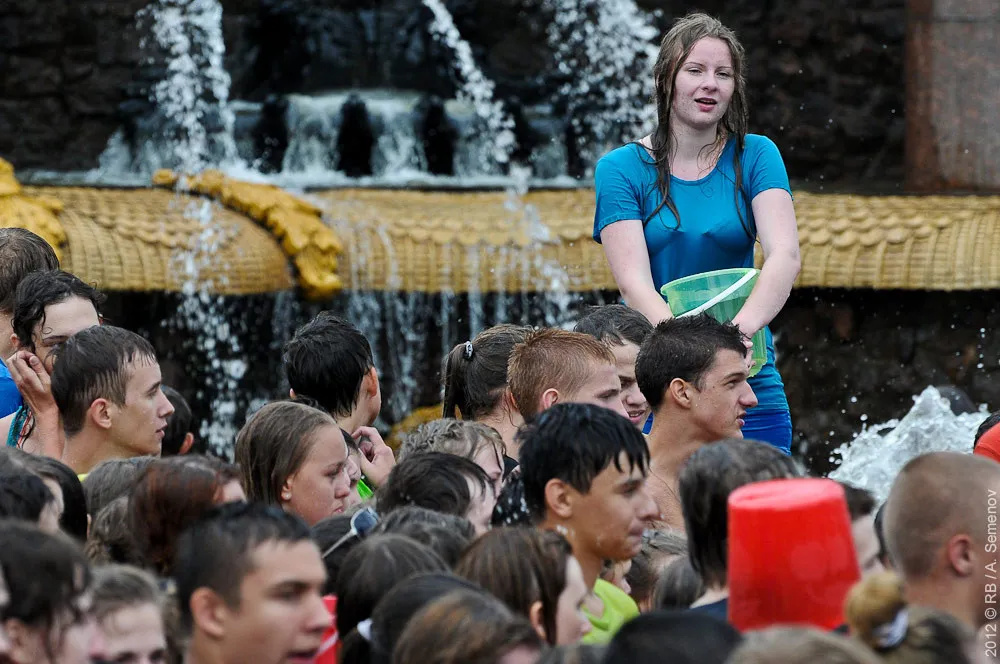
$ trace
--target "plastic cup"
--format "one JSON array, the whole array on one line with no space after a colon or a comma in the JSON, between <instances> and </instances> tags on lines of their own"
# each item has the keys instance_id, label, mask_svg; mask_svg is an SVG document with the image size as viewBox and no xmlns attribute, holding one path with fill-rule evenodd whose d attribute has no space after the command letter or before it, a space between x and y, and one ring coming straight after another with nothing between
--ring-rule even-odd
<instances>
[{"instance_id":1,"label":"plastic cup","mask_svg":"<svg viewBox=\"0 0 1000 664\"><path fill-rule=\"evenodd\" d=\"M743 306L755 285L759 271L753 268L735 268L696 274L669 282L661 287L660 292L666 299L673 315L679 317L703 312L722 322L731 322ZM751 376L756 375L767 361L766 335L762 328L752 338L753 347L752 354L753 363L750 372Z\"/></svg>"},{"instance_id":2,"label":"plastic cup","mask_svg":"<svg viewBox=\"0 0 1000 664\"><path fill-rule=\"evenodd\" d=\"M826 479L807 478L766 481L741 487L730 495L728 503L728 543L729 620L740 631L760 629L775 625L808 625L829 631L843 625L843 604L849 590L860 578L844 491L836 482Z\"/></svg>"}]
</instances>

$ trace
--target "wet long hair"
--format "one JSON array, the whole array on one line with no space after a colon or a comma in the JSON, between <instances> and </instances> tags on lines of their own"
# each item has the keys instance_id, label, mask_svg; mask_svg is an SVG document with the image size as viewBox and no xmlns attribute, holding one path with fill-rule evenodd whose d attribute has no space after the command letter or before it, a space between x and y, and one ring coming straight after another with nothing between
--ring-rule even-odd
<instances>
[{"instance_id":1,"label":"wet long hair","mask_svg":"<svg viewBox=\"0 0 1000 664\"><path fill-rule=\"evenodd\" d=\"M444 394L443 417L478 420L494 412L501 402L508 383L508 360L515 345L524 341L531 331L530 327L502 324L483 330L471 341L456 345L446 357L444 372Z\"/></svg>"},{"instance_id":2,"label":"wet long hair","mask_svg":"<svg viewBox=\"0 0 1000 664\"><path fill-rule=\"evenodd\" d=\"M756 231L740 211L739 201L743 190L741 156L745 146L745 137L748 132L748 108L746 92L746 58L744 49L733 31L722 24L719 20L704 13L691 13L675 22L661 42L659 53L653 69L654 83L654 100L657 116L657 125L651 135L652 162L657 172L656 187L661 195L661 202L643 221L644 226L665 207L674 215L679 229L681 222L679 211L670 195L670 158L676 146L671 126L674 85L678 73L697 42L705 38L716 38L726 43L730 51L733 64L734 91L729 105L716 130L716 138L709 151L721 149L730 137L736 142L733 157L736 205L742 227L752 239L756 236Z\"/></svg>"}]
</instances>

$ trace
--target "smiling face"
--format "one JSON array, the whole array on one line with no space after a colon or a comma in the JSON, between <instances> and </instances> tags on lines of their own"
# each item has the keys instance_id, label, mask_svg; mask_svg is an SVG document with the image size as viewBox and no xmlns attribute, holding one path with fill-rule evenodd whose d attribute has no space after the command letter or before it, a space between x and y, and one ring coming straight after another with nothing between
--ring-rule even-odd
<instances>
[{"instance_id":1,"label":"smiling face","mask_svg":"<svg viewBox=\"0 0 1000 664\"><path fill-rule=\"evenodd\" d=\"M125 404L110 404L113 412L109 433L120 449L126 451L132 456L159 455L161 443L169 418L174 413L174 408L161 389L161 374L159 364L152 358L137 355L128 365L129 376L126 386Z\"/></svg>"},{"instance_id":2,"label":"smiling face","mask_svg":"<svg viewBox=\"0 0 1000 664\"><path fill-rule=\"evenodd\" d=\"M621 385L621 401L630 420L637 428L642 429L650 413L650 408L646 399L642 394L636 381L635 369L636 361L640 348L637 344L626 341L620 345L611 345L610 349L615 356L617 372Z\"/></svg>"},{"instance_id":3,"label":"smiling face","mask_svg":"<svg viewBox=\"0 0 1000 664\"><path fill-rule=\"evenodd\" d=\"M746 356L731 350L725 349L717 352L714 363L702 377L700 387L688 384L692 388L690 416L700 430L700 438L710 442L730 438L741 438L744 421L747 411L757 405L757 399L748 383L749 369Z\"/></svg>"},{"instance_id":4,"label":"smiling face","mask_svg":"<svg viewBox=\"0 0 1000 664\"><path fill-rule=\"evenodd\" d=\"M284 509L299 516L311 526L323 519L343 512L348 506L351 496L351 479L349 473L348 449L340 428L334 424L320 426L311 433L313 440L307 456L299 468L286 480L281 493L281 502Z\"/></svg>"},{"instance_id":5,"label":"smiling face","mask_svg":"<svg viewBox=\"0 0 1000 664\"><path fill-rule=\"evenodd\" d=\"M714 128L721 121L729 107L735 88L735 76L732 53L727 43L715 37L707 37L697 41L678 70L674 81L671 105L672 120L691 129L701 130Z\"/></svg>"},{"instance_id":6,"label":"smiling face","mask_svg":"<svg viewBox=\"0 0 1000 664\"><path fill-rule=\"evenodd\" d=\"M239 603L234 606L222 605L220 609L224 623L222 652L225 662L253 662L261 664L304 664L312 662L322 642L323 631L331 624L331 617L322 600L321 593L327 575L316 545L310 541L292 542L269 541L262 544L252 553L253 568L241 582Z\"/></svg>"}]
</instances>

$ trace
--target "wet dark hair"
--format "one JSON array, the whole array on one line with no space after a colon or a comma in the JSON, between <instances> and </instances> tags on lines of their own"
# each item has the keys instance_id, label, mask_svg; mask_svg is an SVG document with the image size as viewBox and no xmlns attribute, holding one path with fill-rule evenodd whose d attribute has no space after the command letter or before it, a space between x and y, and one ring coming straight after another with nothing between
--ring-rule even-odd
<instances>
[{"instance_id":1,"label":"wet dark hair","mask_svg":"<svg viewBox=\"0 0 1000 664\"><path fill-rule=\"evenodd\" d=\"M99 314L106 297L73 274L60 270L49 270L33 272L25 276L18 285L12 309L12 328L22 346L35 353L35 347L33 334L37 327L44 324L46 307L63 302L73 297L89 300Z\"/></svg>"},{"instance_id":2,"label":"wet dark hair","mask_svg":"<svg viewBox=\"0 0 1000 664\"><path fill-rule=\"evenodd\" d=\"M852 522L872 514L876 508L876 503L874 495L870 492L846 482L838 481L838 482L844 490L847 507Z\"/></svg>"},{"instance_id":3,"label":"wet dark hair","mask_svg":"<svg viewBox=\"0 0 1000 664\"><path fill-rule=\"evenodd\" d=\"M700 388L704 376L714 365L718 353L723 350L731 350L742 355L746 353L742 332L733 323L720 323L706 313L692 316L670 318L659 323L643 343L636 359L636 380L641 392L654 411L662 404L665 391L673 380L679 378Z\"/></svg>"},{"instance_id":4,"label":"wet dark hair","mask_svg":"<svg viewBox=\"0 0 1000 664\"><path fill-rule=\"evenodd\" d=\"M483 535L468 548L455 568L457 574L476 583L504 602L512 610L530 619L532 606L537 602L542 602L541 620L547 642L554 645L557 638L557 621L559 597L565 589L567 569L572 553L572 548L567 540L559 534L532 528L497 528Z\"/></svg>"},{"instance_id":5,"label":"wet dark hair","mask_svg":"<svg viewBox=\"0 0 1000 664\"><path fill-rule=\"evenodd\" d=\"M0 567L8 587L10 599L3 613L3 620L16 619L29 626L46 631L45 648L50 660L55 661L53 653L59 649L65 630L82 618L77 602L91 584L90 568L81 550L71 539L61 533L51 534L41 531L36 525L14 521L0 520ZM63 632L58 634L52 633L57 626Z\"/></svg>"},{"instance_id":6,"label":"wet dark hair","mask_svg":"<svg viewBox=\"0 0 1000 664\"><path fill-rule=\"evenodd\" d=\"M973 450L975 449L983 435L984 435L992 428L1000 423L1000 411L996 411L988 416L979 426L975 435Z\"/></svg>"},{"instance_id":7,"label":"wet dark hair","mask_svg":"<svg viewBox=\"0 0 1000 664\"><path fill-rule=\"evenodd\" d=\"M532 626L524 617L515 614L499 600L483 591L456 590L430 603L411 619L397 641L392 658L393 664L463 664L495 662L516 648L524 647L542 650L544 645Z\"/></svg>"},{"instance_id":8,"label":"wet dark hair","mask_svg":"<svg viewBox=\"0 0 1000 664\"><path fill-rule=\"evenodd\" d=\"M703 447L693 454L682 469L679 480L678 491L683 513L691 563L708 587L721 586L727 584L728 538L728 501L730 494L738 488L751 483L775 479L804 477L804 472L796 461L766 443L741 439L727 439Z\"/></svg>"},{"instance_id":9,"label":"wet dark hair","mask_svg":"<svg viewBox=\"0 0 1000 664\"><path fill-rule=\"evenodd\" d=\"M342 417L350 414L360 394L363 378L374 366L374 358L369 342L357 328L325 310L296 331L294 337L284 346L283 363L289 384L295 395L309 397L315 400L334 417Z\"/></svg>"},{"instance_id":10,"label":"wet dark hair","mask_svg":"<svg viewBox=\"0 0 1000 664\"><path fill-rule=\"evenodd\" d=\"M338 598L336 624L338 634L347 635L363 620L370 618L376 605L392 588L419 573L438 572L447 572L448 568L442 559L429 548L409 538L398 535L383 534L368 537L354 547L344 560L337 578L335 594Z\"/></svg>"},{"instance_id":11,"label":"wet dark hair","mask_svg":"<svg viewBox=\"0 0 1000 664\"><path fill-rule=\"evenodd\" d=\"M732 651L740 644L742 638L737 630L726 622L702 613L690 611L654 611L640 616L626 623L613 638L606 650L604 664L635 664L664 661L673 664L724 664Z\"/></svg>"},{"instance_id":12,"label":"wet dark hair","mask_svg":"<svg viewBox=\"0 0 1000 664\"><path fill-rule=\"evenodd\" d=\"M23 462L27 468L44 479L50 479L59 485L63 495L63 511L60 521L60 529L81 543L86 541L88 528L88 517L86 496L81 482L76 473L67 465L53 458L37 455L24 454Z\"/></svg>"},{"instance_id":13,"label":"wet dark hair","mask_svg":"<svg viewBox=\"0 0 1000 664\"><path fill-rule=\"evenodd\" d=\"M475 527L468 519L452 514L448 514L418 506L410 505L395 509L387 514L373 530L373 534L395 534L408 537L427 546L441 557L450 568L454 567L465 549L476 537Z\"/></svg>"},{"instance_id":14,"label":"wet dark hair","mask_svg":"<svg viewBox=\"0 0 1000 664\"><path fill-rule=\"evenodd\" d=\"M455 590L477 590L477 586L470 581L449 573L434 572L418 574L392 588L377 604L371 615L370 642L353 630L344 640L340 655L340 664L391 664L391 655L400 635L412 617L433 601Z\"/></svg>"},{"instance_id":15,"label":"wet dark hair","mask_svg":"<svg viewBox=\"0 0 1000 664\"><path fill-rule=\"evenodd\" d=\"M0 228L0 312L11 314L14 308L15 294L19 283L28 275L37 271L59 270L59 262L53 249L43 238L25 229L10 227Z\"/></svg>"},{"instance_id":16,"label":"wet dark hair","mask_svg":"<svg viewBox=\"0 0 1000 664\"><path fill-rule=\"evenodd\" d=\"M161 442L161 457L179 455L187 433L194 431L191 426L192 420L192 411L186 399L176 389L163 385L161 389L174 408L174 412L170 417Z\"/></svg>"},{"instance_id":17,"label":"wet dark hair","mask_svg":"<svg viewBox=\"0 0 1000 664\"><path fill-rule=\"evenodd\" d=\"M478 420L490 414L496 410L508 385L507 375L509 358L514 346L524 341L531 331L531 327L502 324L481 331L471 342L458 344L450 352L445 360L443 417L458 418L469 420Z\"/></svg>"},{"instance_id":18,"label":"wet dark hair","mask_svg":"<svg viewBox=\"0 0 1000 664\"><path fill-rule=\"evenodd\" d=\"M37 524L43 511L48 504L54 501L54 497L52 493L39 476L27 471L16 473L7 473L0 475L0 519L15 519Z\"/></svg>"},{"instance_id":19,"label":"wet dark hair","mask_svg":"<svg viewBox=\"0 0 1000 664\"><path fill-rule=\"evenodd\" d=\"M108 459L100 463L84 478L82 485L86 500L87 511L93 519L100 513L103 508L119 497L129 493L136 478L147 466L155 461L157 457L147 456L140 456L123 459Z\"/></svg>"},{"instance_id":20,"label":"wet dark hair","mask_svg":"<svg viewBox=\"0 0 1000 664\"><path fill-rule=\"evenodd\" d=\"M584 316L577 321L573 331L587 334L605 343L619 346L630 343L640 346L653 330L653 326L645 316L636 310L620 304L612 304L603 306L591 307Z\"/></svg>"},{"instance_id":21,"label":"wet dark hair","mask_svg":"<svg viewBox=\"0 0 1000 664\"><path fill-rule=\"evenodd\" d=\"M148 341L133 332L113 326L106 325L88 328L77 333L54 350L57 358L51 379L52 393L61 415L66 436L72 436L82 430L87 412L94 401L101 398L106 399L120 406L125 404L128 382L133 372L130 365L134 362L156 363L156 352Z\"/></svg>"},{"instance_id":22,"label":"wet dark hair","mask_svg":"<svg viewBox=\"0 0 1000 664\"><path fill-rule=\"evenodd\" d=\"M310 541L310 530L301 519L276 507L257 503L229 503L216 508L182 534L177 545L177 557L173 567L182 624L189 631L192 626L190 600L196 589L207 587L217 594L232 608L240 604L242 580L254 569L254 554L259 547L270 542L294 544Z\"/></svg>"},{"instance_id":23,"label":"wet dark hair","mask_svg":"<svg viewBox=\"0 0 1000 664\"><path fill-rule=\"evenodd\" d=\"M704 594L706 589L703 581L699 574L693 568L689 557L685 555L669 563L660 574L656 582L652 598L652 605L654 609L687 609L700 597Z\"/></svg>"},{"instance_id":24,"label":"wet dark hair","mask_svg":"<svg viewBox=\"0 0 1000 664\"><path fill-rule=\"evenodd\" d=\"M589 493L594 478L612 464L620 471L624 472L621 455L625 455L630 470L637 467L645 476L649 462L649 450L645 439L629 420L603 407L587 404L566 403L556 405L540 414L536 420L519 431L521 471L527 508L537 520L542 520L546 514L545 486L552 479L562 480L581 493Z\"/></svg>"},{"instance_id":25,"label":"wet dark hair","mask_svg":"<svg viewBox=\"0 0 1000 664\"><path fill-rule=\"evenodd\" d=\"M136 478L130 493L128 519L137 549L147 567L159 576L169 576L174 559L177 541L183 531L214 507L225 484L241 480L236 466L211 457L196 455L186 455L159 459L148 465Z\"/></svg>"},{"instance_id":26,"label":"wet dark hair","mask_svg":"<svg viewBox=\"0 0 1000 664\"><path fill-rule=\"evenodd\" d=\"M455 455L437 452L429 452L409 457L398 463L391 471L383 486L379 488L376 495L379 512L386 515L398 508L407 505L413 505L463 517L468 513L473 497L469 489L467 477L479 484L482 492L492 491L492 484L484 471L472 461Z\"/></svg>"}]
</instances>

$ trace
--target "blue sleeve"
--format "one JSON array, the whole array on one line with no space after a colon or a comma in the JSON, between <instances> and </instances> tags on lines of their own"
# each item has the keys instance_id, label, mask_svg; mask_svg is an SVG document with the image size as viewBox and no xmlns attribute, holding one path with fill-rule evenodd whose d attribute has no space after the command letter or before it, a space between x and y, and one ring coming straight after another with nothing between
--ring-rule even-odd
<instances>
[{"instance_id":1,"label":"blue sleeve","mask_svg":"<svg viewBox=\"0 0 1000 664\"><path fill-rule=\"evenodd\" d=\"M595 168L594 180L596 200L593 239L600 244L600 233L605 227L618 221L630 219L642 219L639 185L634 173L627 172L627 164L622 163L626 148L619 148L600 159Z\"/></svg>"},{"instance_id":2,"label":"blue sleeve","mask_svg":"<svg viewBox=\"0 0 1000 664\"><path fill-rule=\"evenodd\" d=\"M771 189L782 189L791 193L788 177L780 152L774 142L767 137L756 135L748 135L745 150L744 172L746 179L747 190L751 201L760 193Z\"/></svg>"},{"instance_id":3,"label":"blue sleeve","mask_svg":"<svg viewBox=\"0 0 1000 664\"><path fill-rule=\"evenodd\" d=\"M21 396L13 380L10 376L5 367L0 370L0 418L6 417L18 410L22 403ZM1 368L3 363L0 363Z\"/></svg>"}]
</instances>

